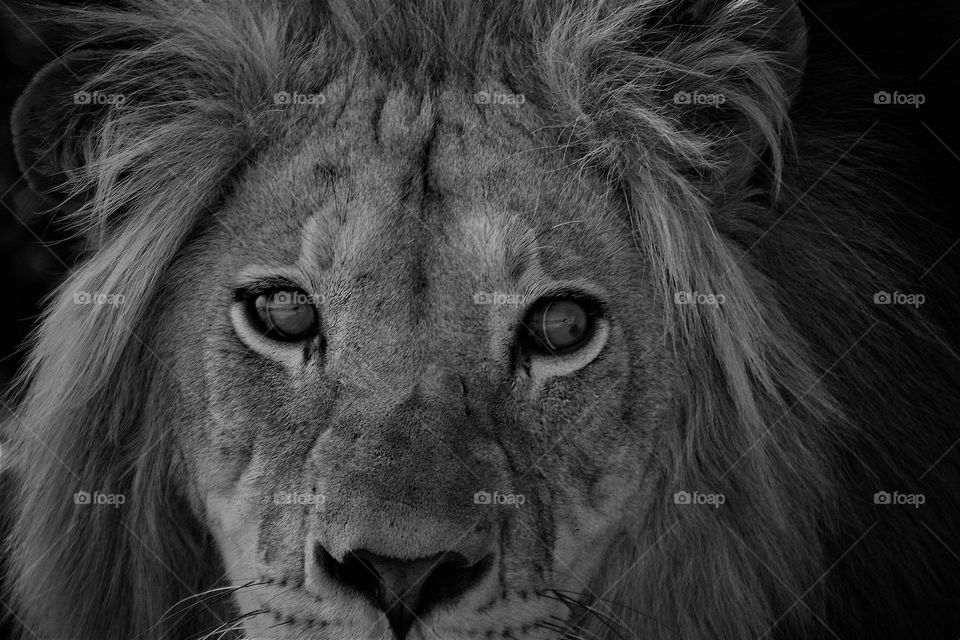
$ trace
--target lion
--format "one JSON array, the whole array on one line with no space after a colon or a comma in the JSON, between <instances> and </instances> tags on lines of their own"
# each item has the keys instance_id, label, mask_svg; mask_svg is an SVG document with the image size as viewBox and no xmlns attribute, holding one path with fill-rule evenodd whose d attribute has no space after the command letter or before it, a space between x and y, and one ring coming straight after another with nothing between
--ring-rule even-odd
<instances>
[{"instance_id":1,"label":"lion","mask_svg":"<svg viewBox=\"0 0 960 640\"><path fill-rule=\"evenodd\" d=\"M78 46L37 74L12 116L17 155L26 179L85 240L85 251L50 301L31 342L4 448L6 607L23 638L90 640L219 638L286 639L646 639L955 638L960 587L957 423L960 371L946 335L954 306L918 206L903 198L860 141L804 101L809 46L804 18L794 0L547 0L543 2L340 0L129 0L119 5L59 14Z\"/></svg>"}]
</instances>

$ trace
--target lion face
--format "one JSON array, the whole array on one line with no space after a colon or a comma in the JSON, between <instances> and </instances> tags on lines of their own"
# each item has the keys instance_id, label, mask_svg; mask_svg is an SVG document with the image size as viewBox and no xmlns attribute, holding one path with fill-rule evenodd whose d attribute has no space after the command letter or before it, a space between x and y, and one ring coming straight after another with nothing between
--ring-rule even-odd
<instances>
[{"instance_id":1,"label":"lion face","mask_svg":"<svg viewBox=\"0 0 960 640\"><path fill-rule=\"evenodd\" d=\"M547 638L599 572L612 546L634 526L668 397L667 373L658 350L659 327L646 298L643 262L632 247L629 224L609 192L547 153L532 133L540 123L534 106L476 105L468 93L450 90L431 97L371 84L348 91L334 84L325 101L342 107L325 110L259 156L236 191L169 277L196 283L195 295L168 310L170 323L187 314L208 329L177 347L178 376L204 404L195 421L178 434L188 471L182 478L199 517L210 528L232 584L254 583L235 596L251 637L302 637L321 628L338 638L429 637L457 638L485 632Z\"/></svg>"},{"instance_id":2,"label":"lion face","mask_svg":"<svg viewBox=\"0 0 960 640\"><path fill-rule=\"evenodd\" d=\"M12 130L23 176L84 234L90 249L45 311L33 344L1 484L16 481L7 554L12 611L37 637L106 640L247 637L252 639L555 638L811 638L825 625L838 637L932 638L938 621L913 603L954 594L953 556L928 554L933 529L952 542L947 519L877 525L877 505L864 499L928 468L956 444L954 385L939 341L889 357L889 344L914 345L920 317L894 317L856 292L910 289L898 244L862 224L889 204L843 160L860 139L815 134L792 154L792 108L804 74L806 34L794 0L490 3L461 0L344 2L130 0L121 8L86 9L81 27L100 48L78 50L44 67L17 103ZM944 473L927 495L929 504L948 504L958 476ZM101 510L72 498L92 492L124 497L123 505ZM919 403L932 418L921 439L908 429Z\"/></svg>"}]
</instances>

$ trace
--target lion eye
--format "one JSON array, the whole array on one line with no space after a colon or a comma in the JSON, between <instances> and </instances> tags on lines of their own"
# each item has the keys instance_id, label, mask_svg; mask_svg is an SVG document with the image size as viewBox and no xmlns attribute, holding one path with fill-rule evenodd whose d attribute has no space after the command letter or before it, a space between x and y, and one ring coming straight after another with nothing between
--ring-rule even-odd
<instances>
[{"instance_id":1,"label":"lion eye","mask_svg":"<svg viewBox=\"0 0 960 640\"><path fill-rule=\"evenodd\" d=\"M304 340L315 333L317 324L317 312L309 295L298 289L277 289L265 292L250 298L249 312L258 328L267 336L276 340L291 342Z\"/></svg>"},{"instance_id":2,"label":"lion eye","mask_svg":"<svg viewBox=\"0 0 960 640\"><path fill-rule=\"evenodd\" d=\"M538 303L527 316L523 324L521 339L523 346L537 353L560 353L572 350L586 342L590 335L593 327L593 314L580 302L569 299L555 299Z\"/></svg>"}]
</instances>

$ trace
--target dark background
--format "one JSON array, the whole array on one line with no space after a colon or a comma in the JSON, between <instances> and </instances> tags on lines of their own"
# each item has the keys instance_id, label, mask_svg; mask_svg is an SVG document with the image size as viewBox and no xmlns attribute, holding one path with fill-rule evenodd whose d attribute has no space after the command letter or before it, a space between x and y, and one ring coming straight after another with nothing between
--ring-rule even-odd
<instances>
[{"instance_id":1,"label":"dark background","mask_svg":"<svg viewBox=\"0 0 960 640\"><path fill-rule=\"evenodd\" d=\"M901 174L933 204L927 216L942 227L942 236L934 240L951 250L943 260L944 265L960 263L960 218L957 214L957 188L960 184L960 128L955 121L960 105L960 4L955 0L924 0L920 3L884 0L808 0L801 2L811 34L807 92L831 92L831 102L850 114L851 133L858 135L877 123L869 135L898 141L900 152L890 161L901 165ZM22 181L12 153L8 120L15 98L38 69L67 47L64 35L30 22L24 3L0 0L0 161L0 283L4 288L0 310L0 389L4 388L22 362L22 344L36 321L43 297L52 290L76 256L78 243L47 214L40 211L39 202ZM878 91L925 94L926 102L921 108L874 105L873 94Z\"/></svg>"}]
</instances>

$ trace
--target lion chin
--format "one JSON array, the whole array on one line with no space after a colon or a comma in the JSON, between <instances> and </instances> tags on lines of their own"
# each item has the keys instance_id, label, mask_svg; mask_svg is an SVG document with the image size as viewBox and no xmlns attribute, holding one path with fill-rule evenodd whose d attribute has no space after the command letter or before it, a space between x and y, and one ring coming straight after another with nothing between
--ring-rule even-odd
<instances>
[{"instance_id":1,"label":"lion chin","mask_svg":"<svg viewBox=\"0 0 960 640\"><path fill-rule=\"evenodd\" d=\"M801 108L809 52L804 19L794 0L553 0L547 2L280 0L129 0L60 14L83 44L41 70L20 99L13 118L16 152L26 178L87 240L85 254L52 299L36 330L3 457L5 602L23 638L90 640L273 639L277 640L808 639L925 640L957 636L960 532L957 362L945 348L949 274L919 249L930 231L883 189L894 181L869 164L868 144Z\"/></svg>"}]
</instances>

